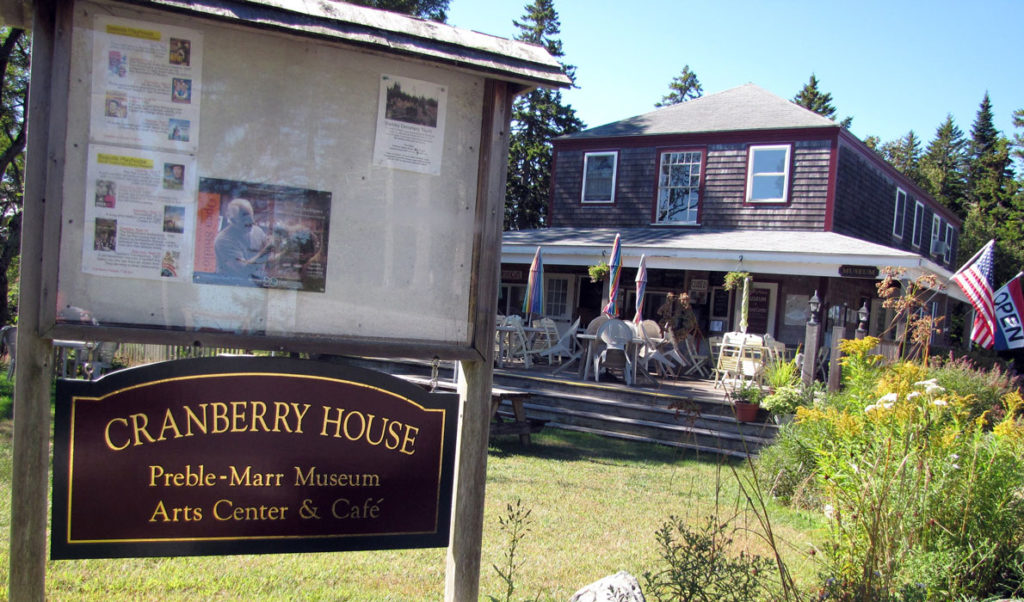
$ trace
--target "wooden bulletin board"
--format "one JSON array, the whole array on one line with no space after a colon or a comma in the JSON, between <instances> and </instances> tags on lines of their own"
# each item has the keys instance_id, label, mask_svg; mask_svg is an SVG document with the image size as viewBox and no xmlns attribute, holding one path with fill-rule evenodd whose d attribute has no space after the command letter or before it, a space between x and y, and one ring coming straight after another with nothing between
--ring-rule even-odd
<instances>
[{"instance_id":1,"label":"wooden bulletin board","mask_svg":"<svg viewBox=\"0 0 1024 602\"><path fill-rule=\"evenodd\" d=\"M267 341L374 341L404 347L421 344L451 356L472 345L472 279L477 265L480 224L477 190L485 80L481 75L378 54L327 41L241 27L120 4L78 2L74 13L56 303L44 309L43 326L51 324L53 337L91 323L146 339L144 332L182 333L181 340L240 337L258 349Z\"/></svg>"}]
</instances>

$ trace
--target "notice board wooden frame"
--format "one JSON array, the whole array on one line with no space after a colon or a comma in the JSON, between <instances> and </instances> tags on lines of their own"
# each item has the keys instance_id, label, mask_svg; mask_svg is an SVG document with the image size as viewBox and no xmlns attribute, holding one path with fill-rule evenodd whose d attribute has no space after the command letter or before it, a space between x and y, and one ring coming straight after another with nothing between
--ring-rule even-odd
<instances>
[{"instance_id":1,"label":"notice board wooden frame","mask_svg":"<svg viewBox=\"0 0 1024 602\"><path fill-rule=\"evenodd\" d=\"M231 23L236 27L278 31L351 45L364 51L402 57L425 64L436 64L484 76L474 206L477 227L472 256L470 331L465 343L440 345L369 338L262 337L215 333L187 333L174 331L55 323L58 259L50 248L60 235L66 153L69 80L75 0L0 1L0 16L9 25L33 30L32 94L29 100L29 142L27 148L22 238L18 362L14 394L15 422L9 598L20 600L43 600L45 591L50 389L53 371L53 336L171 344L232 345L297 351L357 353L386 356L444 357L461 360L459 435L455 461L451 530L445 578L445 600L466 600L478 597L493 348L495 310L511 105L515 95L534 87L569 87L560 64L542 48L346 4L307 3L303 0L248 1L188 0L141 0L123 3L177 14L179 18L211 19Z\"/></svg>"}]
</instances>

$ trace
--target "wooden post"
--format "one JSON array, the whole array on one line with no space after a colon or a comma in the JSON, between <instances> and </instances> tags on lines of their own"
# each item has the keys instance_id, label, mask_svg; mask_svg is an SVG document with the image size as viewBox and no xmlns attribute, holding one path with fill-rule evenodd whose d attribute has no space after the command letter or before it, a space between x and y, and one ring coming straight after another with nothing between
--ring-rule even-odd
<instances>
[{"instance_id":1,"label":"wooden post","mask_svg":"<svg viewBox=\"0 0 1024 602\"><path fill-rule=\"evenodd\" d=\"M839 346L839 341L845 338L845 325L838 325L833 327L829 360L829 366L827 388L828 392L834 392L839 391L841 382L841 364L840 366L841 352ZM843 320L845 320L845 311Z\"/></svg>"},{"instance_id":2,"label":"wooden post","mask_svg":"<svg viewBox=\"0 0 1024 602\"><path fill-rule=\"evenodd\" d=\"M817 322L813 323L808 322L806 326L804 348L804 359L802 369L802 378L803 382L806 386L810 386L814 383L819 345L819 334L821 325Z\"/></svg>"},{"instance_id":3,"label":"wooden post","mask_svg":"<svg viewBox=\"0 0 1024 602\"><path fill-rule=\"evenodd\" d=\"M18 343L18 353L13 396L14 405L13 462L11 493L10 572L9 599L21 601L44 600L45 580L49 432L50 428L50 385L52 374L52 344L39 336L39 309L43 302L43 253L46 200L59 205L60 182L47 174L60 171L52 168L63 160L63 148L52 155L49 151L58 132L51 132L50 115L55 114L51 87L58 79L54 60L58 43L56 3L43 0L36 3L33 22L31 89L28 116L30 120L22 226ZM65 41L70 34L70 8L61 12L66 27L61 33ZM64 129L53 124L61 134Z\"/></svg>"},{"instance_id":4,"label":"wooden post","mask_svg":"<svg viewBox=\"0 0 1024 602\"><path fill-rule=\"evenodd\" d=\"M475 272L480 278L473 285L474 345L482 354L482 361L465 361L460 364L459 392L461 405L450 540L447 555L445 601L456 602L478 599L485 493L487 450L489 430L496 314L496 294L500 273L501 232L504 214L504 193L507 169L508 131L513 93L507 84L488 79L485 90L480 163L478 174L477 205L486 219L479 252L480 263Z\"/></svg>"}]
</instances>

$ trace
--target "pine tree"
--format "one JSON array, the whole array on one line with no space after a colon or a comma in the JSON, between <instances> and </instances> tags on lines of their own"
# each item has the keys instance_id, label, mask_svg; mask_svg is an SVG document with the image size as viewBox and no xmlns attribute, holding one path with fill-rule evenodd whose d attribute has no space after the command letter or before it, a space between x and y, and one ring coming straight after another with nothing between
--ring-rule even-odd
<instances>
[{"instance_id":1,"label":"pine tree","mask_svg":"<svg viewBox=\"0 0 1024 602\"><path fill-rule=\"evenodd\" d=\"M915 184L922 185L923 181L920 170L921 152L920 140L912 130L904 136L896 140L883 144L880 149L880 153L893 167L912 180Z\"/></svg>"},{"instance_id":2,"label":"pine tree","mask_svg":"<svg viewBox=\"0 0 1024 602\"><path fill-rule=\"evenodd\" d=\"M446 22L449 0L345 0L355 4L410 15L442 23Z\"/></svg>"},{"instance_id":3,"label":"pine tree","mask_svg":"<svg viewBox=\"0 0 1024 602\"><path fill-rule=\"evenodd\" d=\"M969 203L979 206L984 211L989 211L998 206L1006 206L1010 190L1006 188L1012 178L1012 171L1009 152L1010 144L995 127L990 97L986 91L981 103L974 123L972 127L968 153L966 198Z\"/></svg>"},{"instance_id":4,"label":"pine tree","mask_svg":"<svg viewBox=\"0 0 1024 602\"><path fill-rule=\"evenodd\" d=\"M510 140L508 181L506 191L504 228L508 231L546 226L551 179L552 151L551 140L555 137L580 131L585 127L571 106L563 102L561 91L538 88L516 99L513 108ZM514 25L520 30L516 40L542 45L556 60L564 56L561 43L557 37L560 32L558 17L551 0L535 0L525 7L526 12L521 21L514 21ZM575 67L563 64L563 70L575 82Z\"/></svg>"},{"instance_id":5,"label":"pine tree","mask_svg":"<svg viewBox=\"0 0 1024 602\"><path fill-rule=\"evenodd\" d=\"M801 89L793 99L793 102L816 113L834 121L836 120L836 109L832 102L832 94L819 90L817 77L812 73L807 84ZM852 117L847 117L838 123L843 127L848 129L852 123Z\"/></svg>"},{"instance_id":6,"label":"pine tree","mask_svg":"<svg viewBox=\"0 0 1024 602\"><path fill-rule=\"evenodd\" d=\"M966 218L966 212L964 196L966 188L966 141L961 130L955 123L951 115L947 115L946 120L936 128L935 138L930 142L920 164L920 170L925 190L937 201L954 212L961 219Z\"/></svg>"},{"instance_id":7,"label":"pine tree","mask_svg":"<svg viewBox=\"0 0 1024 602\"><path fill-rule=\"evenodd\" d=\"M703 96L703 90L695 72L691 71L688 64L683 67L681 74L674 78L669 85L670 92L662 98L660 102L656 103L654 107L663 107L681 103L693 99Z\"/></svg>"}]
</instances>

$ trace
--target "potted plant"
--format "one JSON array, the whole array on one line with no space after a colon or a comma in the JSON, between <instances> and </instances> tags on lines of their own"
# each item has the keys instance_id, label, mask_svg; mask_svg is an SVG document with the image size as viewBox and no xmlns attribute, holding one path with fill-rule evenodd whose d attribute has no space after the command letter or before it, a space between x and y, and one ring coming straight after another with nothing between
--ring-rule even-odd
<instances>
[{"instance_id":1,"label":"potted plant","mask_svg":"<svg viewBox=\"0 0 1024 602\"><path fill-rule=\"evenodd\" d=\"M606 262L602 261L597 264L588 267L588 272L592 283L600 282L606 279L610 271L609 265Z\"/></svg>"},{"instance_id":2,"label":"potted plant","mask_svg":"<svg viewBox=\"0 0 1024 602\"><path fill-rule=\"evenodd\" d=\"M786 424L790 423L798 407L805 405L805 395L800 386L793 384L778 387L775 391L764 397L762 404L765 409L772 414L773 418L777 424Z\"/></svg>"},{"instance_id":3,"label":"potted plant","mask_svg":"<svg viewBox=\"0 0 1024 602\"><path fill-rule=\"evenodd\" d=\"M757 415L761 402L764 397L764 393L759 385L753 382L744 382L740 387L733 392L732 399L737 420L743 422L751 422L756 420Z\"/></svg>"}]
</instances>

